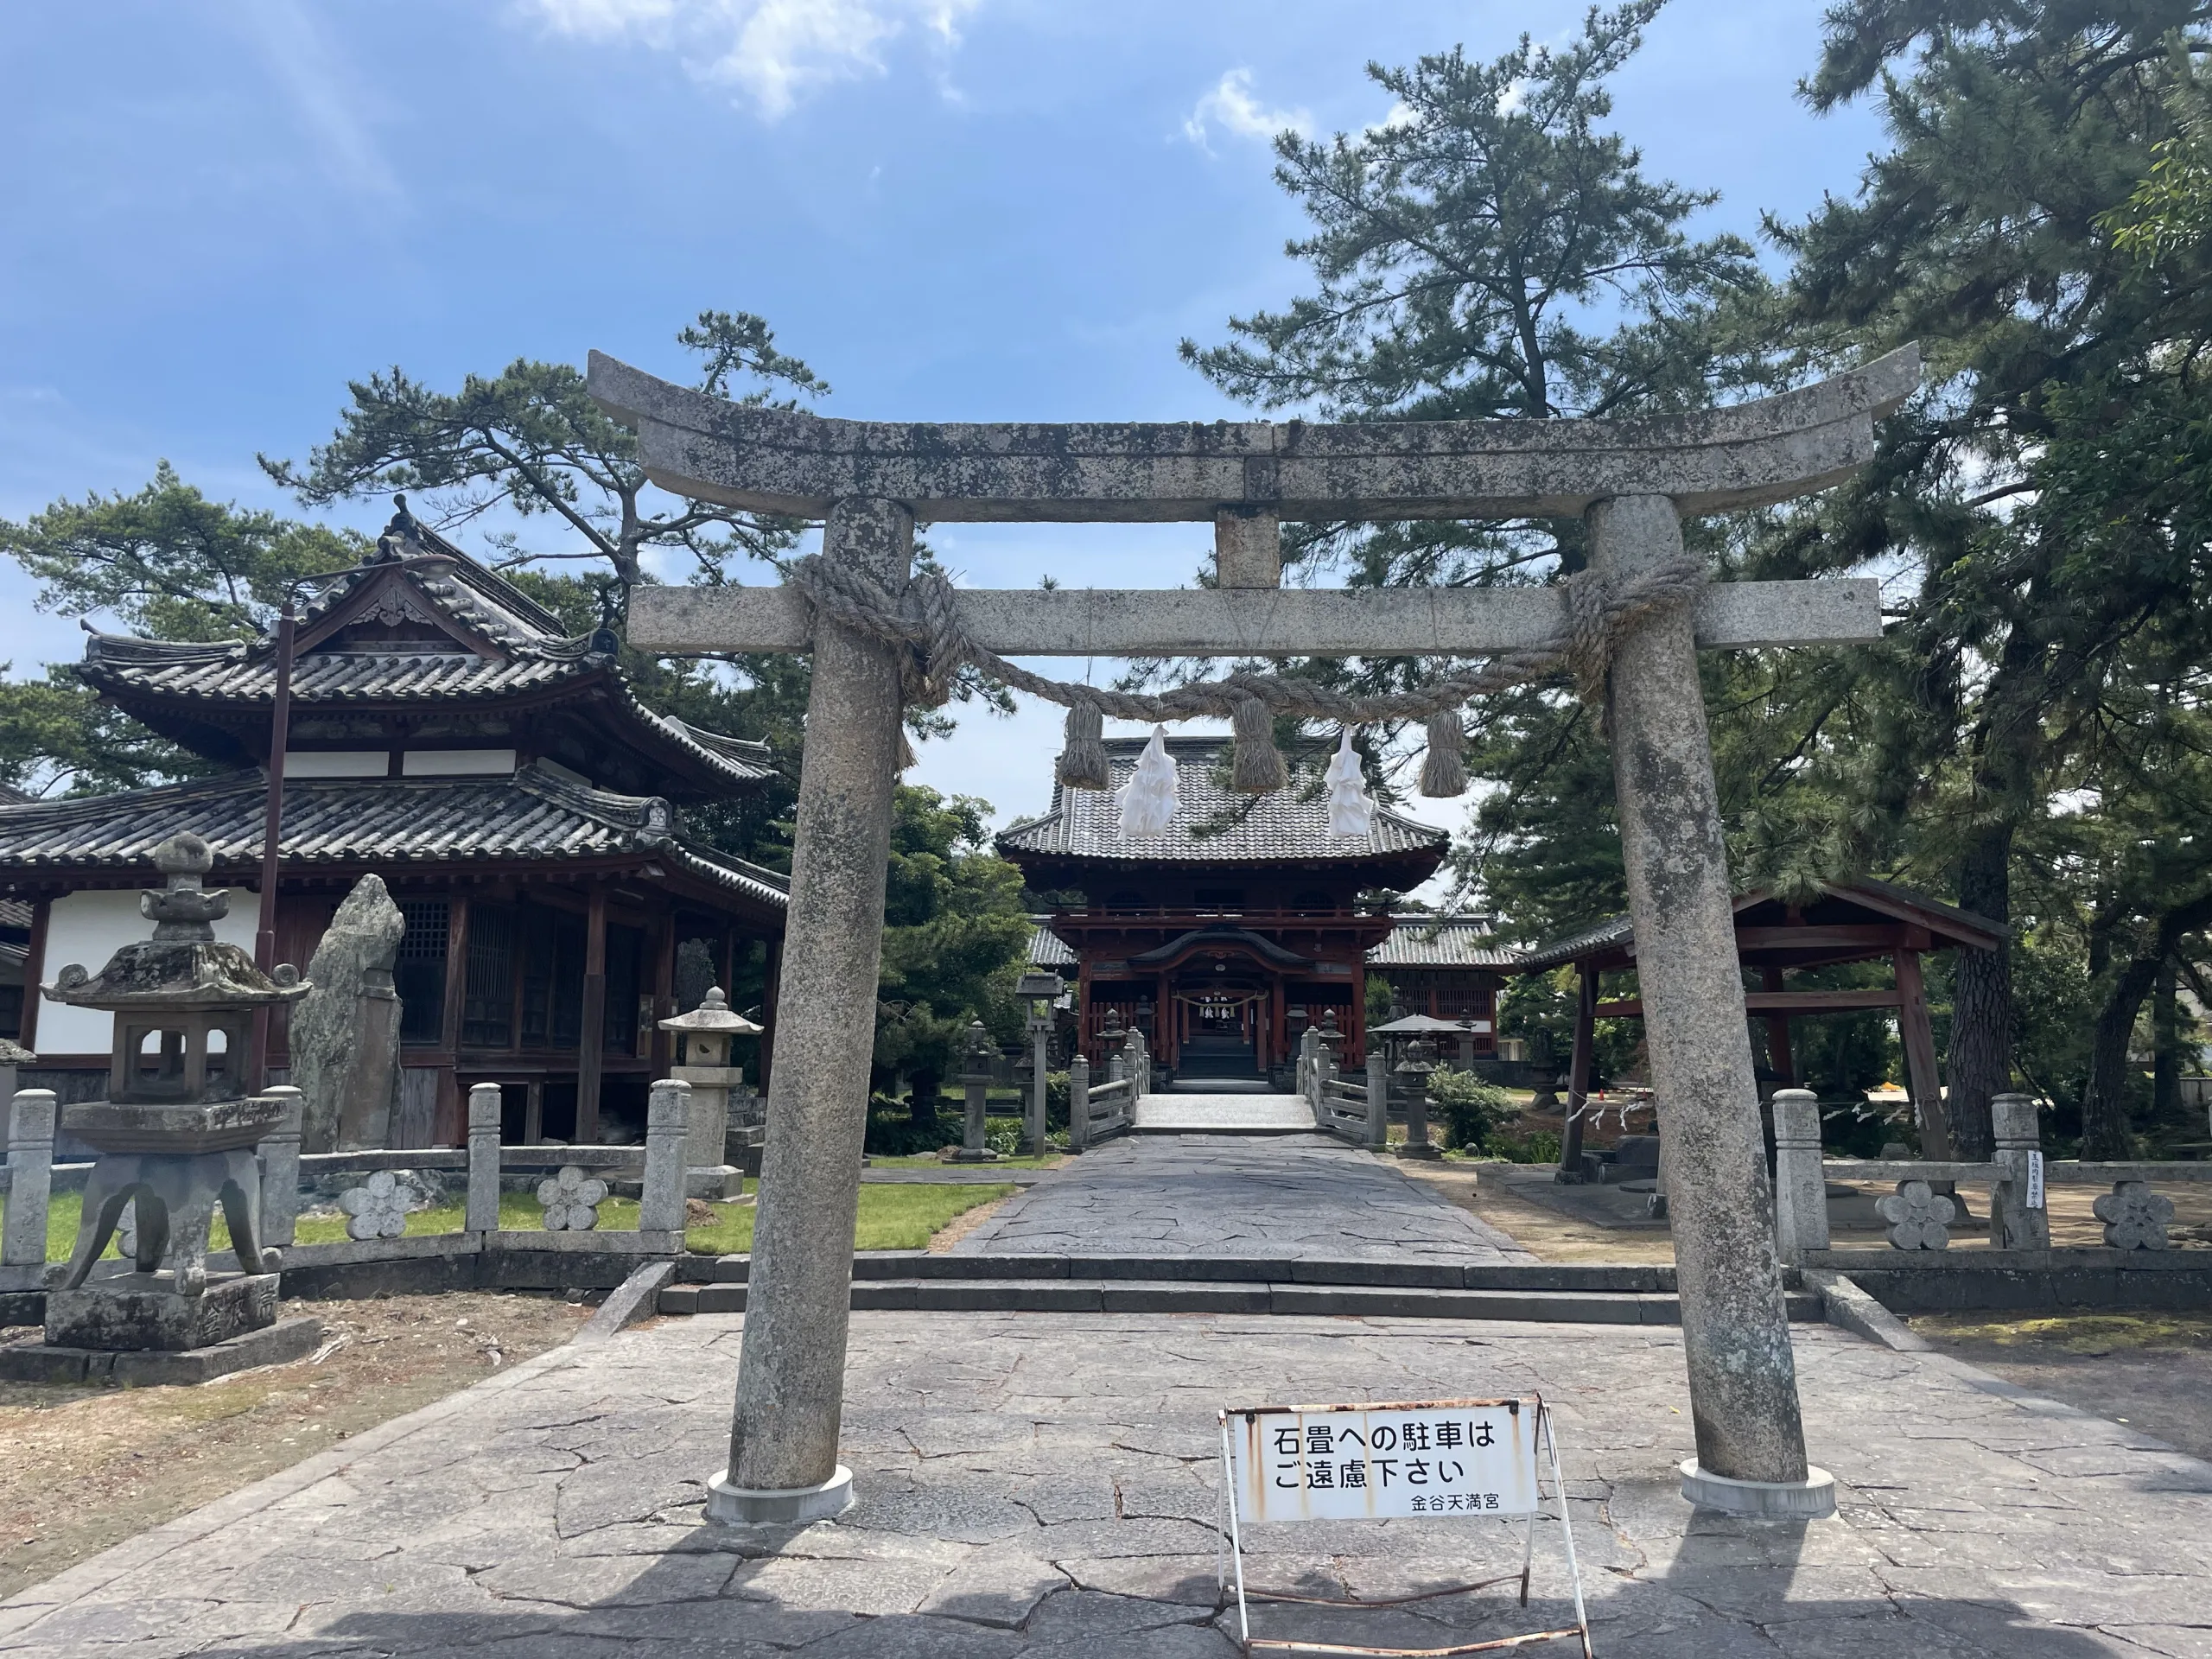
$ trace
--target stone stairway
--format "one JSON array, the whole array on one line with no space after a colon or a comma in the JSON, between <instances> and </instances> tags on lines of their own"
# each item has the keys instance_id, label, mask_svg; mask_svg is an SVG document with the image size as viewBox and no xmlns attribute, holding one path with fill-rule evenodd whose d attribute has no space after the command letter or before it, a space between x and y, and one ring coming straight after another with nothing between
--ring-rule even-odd
<instances>
[{"instance_id":1,"label":"stone stairway","mask_svg":"<svg viewBox=\"0 0 2212 1659\"><path fill-rule=\"evenodd\" d=\"M1313 1134L1316 1128L1312 1109L1300 1096L1276 1093L1178 1092L1144 1095L1135 1103L1130 1128L1137 1134L1264 1135Z\"/></svg>"},{"instance_id":2,"label":"stone stairway","mask_svg":"<svg viewBox=\"0 0 2212 1659\"><path fill-rule=\"evenodd\" d=\"M1680 1323L1672 1268L1546 1264L1529 1266L1255 1258L1028 1255L965 1256L924 1252L868 1252L855 1256L850 1306L855 1310L1133 1313L1162 1312L1410 1318L1662 1325ZM750 1257L690 1258L678 1265L682 1281L660 1291L658 1311L665 1315L744 1312ZM1787 1294L1790 1319L1817 1323L1825 1316L1820 1294L1795 1288Z\"/></svg>"}]
</instances>

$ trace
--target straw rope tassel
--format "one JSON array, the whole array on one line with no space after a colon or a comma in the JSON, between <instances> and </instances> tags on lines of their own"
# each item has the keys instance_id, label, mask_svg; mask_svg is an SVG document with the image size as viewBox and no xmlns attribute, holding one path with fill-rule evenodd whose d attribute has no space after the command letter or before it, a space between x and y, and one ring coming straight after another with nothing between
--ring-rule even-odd
<instances>
[{"instance_id":1,"label":"straw rope tassel","mask_svg":"<svg viewBox=\"0 0 2212 1659\"><path fill-rule=\"evenodd\" d=\"M1108 758L1103 741L1103 715L1095 704L1079 702L1070 704L1065 721L1063 750L1057 766L1058 780L1065 788L1074 790L1104 791L1111 786Z\"/></svg>"},{"instance_id":2,"label":"straw rope tassel","mask_svg":"<svg viewBox=\"0 0 2212 1659\"><path fill-rule=\"evenodd\" d=\"M1289 780L1286 766L1273 738L1274 715L1266 702L1249 696L1237 701L1231 714L1235 747L1231 781L1234 790L1246 794L1264 794L1284 787Z\"/></svg>"},{"instance_id":3,"label":"straw rope tassel","mask_svg":"<svg viewBox=\"0 0 2212 1659\"><path fill-rule=\"evenodd\" d=\"M1463 759L1465 736L1457 709L1446 709L1431 714L1427 722L1427 750L1420 781L1420 793L1427 798L1447 798L1463 795L1470 785Z\"/></svg>"}]
</instances>

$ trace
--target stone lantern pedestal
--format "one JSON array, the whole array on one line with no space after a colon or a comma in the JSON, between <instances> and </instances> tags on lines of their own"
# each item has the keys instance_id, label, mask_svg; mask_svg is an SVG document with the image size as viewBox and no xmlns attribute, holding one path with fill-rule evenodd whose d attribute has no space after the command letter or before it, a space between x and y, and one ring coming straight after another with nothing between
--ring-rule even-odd
<instances>
[{"instance_id":1,"label":"stone lantern pedestal","mask_svg":"<svg viewBox=\"0 0 2212 1659\"><path fill-rule=\"evenodd\" d=\"M743 1084L743 1068L729 1064L732 1039L739 1035L760 1035L763 1027L728 1009L724 991L712 987L696 1009L659 1021L660 1028L677 1034L682 1049L671 1077L691 1086L685 1158L685 1197L725 1200L742 1195L743 1169L730 1161L729 1108L732 1093ZM750 1164L758 1168L758 1149L765 1141L765 1124L749 1124L736 1132Z\"/></svg>"},{"instance_id":2,"label":"stone lantern pedestal","mask_svg":"<svg viewBox=\"0 0 2212 1659\"><path fill-rule=\"evenodd\" d=\"M986 1146L986 1122L988 1086L992 1079L992 1060L996 1053L981 1021L970 1022L959 1078L964 1091L963 1138L960 1147L949 1149L944 1155L952 1162L985 1162L997 1160L1001 1155Z\"/></svg>"},{"instance_id":3,"label":"stone lantern pedestal","mask_svg":"<svg viewBox=\"0 0 2212 1659\"><path fill-rule=\"evenodd\" d=\"M43 1343L7 1350L7 1374L50 1380L188 1382L303 1355L321 1338L319 1320L276 1320L279 1255L263 1247L260 1142L285 1131L296 1141L300 1105L296 1090L246 1095L243 1074L256 1008L294 1001L309 988L289 966L264 976L242 949L216 941L212 923L227 912L228 893L200 885L213 860L204 840L181 834L155 849L167 886L142 896L141 912L156 923L153 938L119 949L96 976L73 963L41 990L49 1000L115 1014L109 1099L66 1107L61 1125L99 1154L85 1189L79 1232L69 1262L48 1281ZM99 1260L129 1206L135 1206L134 1260L107 1269ZM227 1224L235 1272L209 1268L210 1235L219 1208Z\"/></svg>"}]
</instances>

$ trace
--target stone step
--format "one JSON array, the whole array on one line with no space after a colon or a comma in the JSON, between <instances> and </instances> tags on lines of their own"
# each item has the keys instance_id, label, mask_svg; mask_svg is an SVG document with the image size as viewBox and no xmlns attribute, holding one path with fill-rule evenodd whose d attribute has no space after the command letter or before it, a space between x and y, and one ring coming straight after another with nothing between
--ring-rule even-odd
<instances>
[{"instance_id":1,"label":"stone step","mask_svg":"<svg viewBox=\"0 0 2212 1659\"><path fill-rule=\"evenodd\" d=\"M1136 1313L1185 1313L1410 1318L1630 1325L1673 1325L1681 1322L1678 1300L1673 1294L1615 1292L1424 1289L1382 1286L1198 1281L1008 1279L993 1280L904 1280L856 1281L852 1287L853 1310ZM747 1290L741 1283L712 1283L671 1287L660 1293L658 1310L664 1315L744 1312ZM1824 1318L1822 1298L1815 1292L1789 1292L1785 1298L1791 1320L1818 1322Z\"/></svg>"},{"instance_id":2,"label":"stone step","mask_svg":"<svg viewBox=\"0 0 2212 1659\"><path fill-rule=\"evenodd\" d=\"M856 1253L850 1274L855 1281L899 1280L1051 1280L1184 1281L1365 1286L1387 1287L1588 1293L1670 1294L1676 1288L1673 1268L1666 1266L1309 1259L1287 1257L1128 1256L995 1253L966 1255L917 1251ZM678 1278L685 1283L744 1283L749 1276L750 1255L733 1255L714 1258L688 1257L678 1264Z\"/></svg>"}]
</instances>

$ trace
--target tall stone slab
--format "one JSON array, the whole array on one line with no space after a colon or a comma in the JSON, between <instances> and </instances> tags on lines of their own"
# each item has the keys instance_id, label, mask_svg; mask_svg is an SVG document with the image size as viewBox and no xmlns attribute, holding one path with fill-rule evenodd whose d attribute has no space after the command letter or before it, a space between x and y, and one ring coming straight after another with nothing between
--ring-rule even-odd
<instances>
[{"instance_id":1,"label":"tall stone slab","mask_svg":"<svg viewBox=\"0 0 2212 1659\"><path fill-rule=\"evenodd\" d=\"M302 1096L302 1147L308 1154L386 1146L399 1083L400 1009L391 973L405 920L379 876L369 873L359 880L339 907L310 961L308 978L314 988L290 1014L291 1082Z\"/></svg>"},{"instance_id":2,"label":"tall stone slab","mask_svg":"<svg viewBox=\"0 0 2212 1659\"><path fill-rule=\"evenodd\" d=\"M1730 1483L1798 1488L1809 1479L1783 1287L1775 1255L1773 1212L1737 953L1723 833L1691 617L1677 613L1651 618L1621 643L1612 663L1608 698L1618 806L1652 1079L1662 1128L1662 1169L1669 1202L1699 1470ZM1683 555L1676 505L1662 495L1602 500L1586 514L1591 567L1615 582Z\"/></svg>"},{"instance_id":3,"label":"tall stone slab","mask_svg":"<svg viewBox=\"0 0 2212 1659\"><path fill-rule=\"evenodd\" d=\"M796 819L792 876L779 1007L779 1018L728 1467L709 1482L708 1515L728 1523L804 1521L837 1514L851 1502L849 1471L837 1463L853 1252L883 918L893 796L902 747L901 668L894 651L827 620L817 633ZM896 502L860 497L836 502L823 531L824 560L848 563L896 589L911 574L913 515Z\"/></svg>"}]
</instances>

